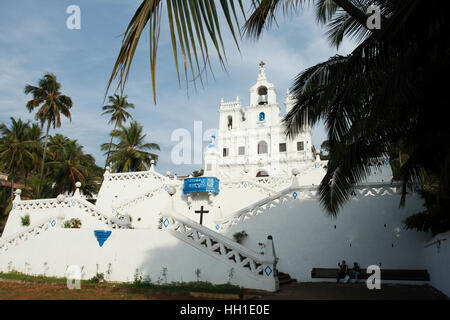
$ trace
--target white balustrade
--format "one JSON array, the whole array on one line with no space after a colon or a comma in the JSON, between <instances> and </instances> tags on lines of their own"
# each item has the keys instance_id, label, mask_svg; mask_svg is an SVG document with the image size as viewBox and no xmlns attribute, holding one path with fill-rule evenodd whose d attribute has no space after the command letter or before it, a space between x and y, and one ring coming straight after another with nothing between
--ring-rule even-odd
<instances>
[{"instance_id":1,"label":"white balustrade","mask_svg":"<svg viewBox=\"0 0 450 320\"><path fill-rule=\"evenodd\" d=\"M25 241L37 236L50 229L56 226L57 222L55 217L49 217L51 218L46 217L45 219L42 219L37 223L22 230L21 231L7 237L0 238L0 252L4 252L11 248L20 244Z\"/></svg>"},{"instance_id":2,"label":"white balustrade","mask_svg":"<svg viewBox=\"0 0 450 320\"><path fill-rule=\"evenodd\" d=\"M276 287L278 283L275 272L277 258L269 254L263 255L258 253L243 246L228 238L176 213L171 214L167 212L163 214L163 227L176 237L202 251L245 273L249 276L260 281L271 281L273 286Z\"/></svg>"},{"instance_id":3,"label":"white balustrade","mask_svg":"<svg viewBox=\"0 0 450 320\"><path fill-rule=\"evenodd\" d=\"M40 210L62 208L73 208L75 207L81 210L87 214L96 218L100 221L104 223L114 229L119 228L129 228L130 223L126 221L121 221L117 219L110 218L95 206L86 200L81 198L66 198L65 200L60 202L56 199L29 200L17 202L13 204L13 210L25 210L29 211L34 210Z\"/></svg>"},{"instance_id":4,"label":"white balustrade","mask_svg":"<svg viewBox=\"0 0 450 320\"><path fill-rule=\"evenodd\" d=\"M319 195L317 186L302 186L298 187L289 187L269 197L237 211L226 218L216 220L215 223L225 229L244 221L252 217L262 213L289 200L301 200L318 199ZM400 185L390 185L383 183L378 184L362 185L355 186L353 193L351 195L351 199L354 199L358 197L366 197L385 196L398 195L400 191Z\"/></svg>"}]
</instances>

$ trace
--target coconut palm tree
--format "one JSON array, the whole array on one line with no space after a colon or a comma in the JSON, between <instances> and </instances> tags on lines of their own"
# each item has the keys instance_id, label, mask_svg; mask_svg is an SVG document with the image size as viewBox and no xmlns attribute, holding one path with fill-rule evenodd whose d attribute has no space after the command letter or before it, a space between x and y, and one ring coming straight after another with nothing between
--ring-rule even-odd
<instances>
[{"instance_id":1,"label":"coconut palm tree","mask_svg":"<svg viewBox=\"0 0 450 320\"><path fill-rule=\"evenodd\" d=\"M180 72L179 59L181 54L183 63L182 67L187 85L192 81L195 87L196 79L202 81L209 68L212 72L209 47L212 46L218 57L221 67L226 68L226 53L222 35L223 27L228 29L239 51L238 39L242 36L241 29L241 18L245 19L244 30L247 35L257 38L266 25L270 25L275 19L276 12L280 9L287 14L294 12L304 4L315 3L318 22L324 23L329 21L337 11L340 15L340 20L336 21L332 20L337 25L330 24L330 39L334 39L338 44L344 35L363 37L377 32L358 27L366 24L367 16L362 8L367 3L383 3L387 1L347 0L267 0L246 2L241 0L219 1L205 1L201 0L179 1L143 0L130 21L124 34L121 47L108 83L108 90L114 79L118 78L117 88L124 89L135 52L144 29L149 26L150 35L149 39L150 57L150 64L153 95L156 104L156 64L158 44L163 16L167 16L168 28L173 50L175 65L180 82ZM219 14L224 17L225 25L220 25ZM246 19L245 9L250 10L250 18ZM162 15L165 4L167 13Z\"/></svg>"},{"instance_id":2,"label":"coconut palm tree","mask_svg":"<svg viewBox=\"0 0 450 320\"><path fill-rule=\"evenodd\" d=\"M115 144L112 144L111 157L110 159L113 164L111 170L114 172L120 172L143 171L147 170L151 164L151 160L158 161L158 155L147 151L152 150L160 150L159 144L153 143L145 143L146 134L143 134L143 126L133 120L128 128L122 125L119 129L114 130L111 135L119 139L119 143ZM101 147L103 151L109 150L109 144L105 143Z\"/></svg>"},{"instance_id":3,"label":"coconut palm tree","mask_svg":"<svg viewBox=\"0 0 450 320\"><path fill-rule=\"evenodd\" d=\"M127 96L123 97L116 94L113 96L109 96L110 105L103 106L102 110L105 110L101 115L110 114L110 119L108 123L110 124L114 123L114 131L129 119L128 118L132 119L131 115L126 109L130 108L131 109L135 108L134 104L127 102ZM113 140L113 136L111 135L110 147L109 148L106 159L105 166L107 165Z\"/></svg>"},{"instance_id":4,"label":"coconut palm tree","mask_svg":"<svg viewBox=\"0 0 450 320\"><path fill-rule=\"evenodd\" d=\"M20 119L17 120L11 117L11 123L10 127L4 124L0 124L0 132L1 136L0 141L0 170L4 171L9 173L9 177L11 181L11 199L13 195L14 182L16 178L25 173L25 169L29 161L32 161L33 156L31 150L36 147L36 142L29 139L28 131L29 129L29 122L24 122Z\"/></svg>"},{"instance_id":5,"label":"coconut palm tree","mask_svg":"<svg viewBox=\"0 0 450 320\"><path fill-rule=\"evenodd\" d=\"M38 196L39 198L41 191L42 181L44 173L44 166L50 127L56 128L61 126L61 115L66 116L71 122L71 116L70 109L72 106L72 101L70 97L64 95L60 92L61 84L56 80L56 76L51 73L46 73L43 78L39 80L38 86L26 85L24 92L28 94L32 93L33 99L27 102L26 106L30 113L36 108L39 107L39 108L35 116L36 120L39 120L42 128L47 125L41 166L40 177L40 186Z\"/></svg>"},{"instance_id":6,"label":"coconut palm tree","mask_svg":"<svg viewBox=\"0 0 450 320\"><path fill-rule=\"evenodd\" d=\"M38 167L39 169L39 160L42 156L43 146L42 147L43 134L40 125L33 123L26 132L28 136L27 140L34 141L33 146L30 150L32 156L30 160L25 163L25 167L24 182L25 189L27 189L28 178L30 174L34 174L39 172Z\"/></svg>"},{"instance_id":7,"label":"coconut palm tree","mask_svg":"<svg viewBox=\"0 0 450 320\"><path fill-rule=\"evenodd\" d=\"M83 147L78 144L76 140L72 140L59 134L50 138L49 149L49 156L50 160L47 164L51 171L49 175L56 184L55 189L60 193L73 193L76 188L76 182L80 181L83 184L81 188L84 194L89 195L98 190L103 170L95 164L94 158L90 155L83 152Z\"/></svg>"}]
</instances>

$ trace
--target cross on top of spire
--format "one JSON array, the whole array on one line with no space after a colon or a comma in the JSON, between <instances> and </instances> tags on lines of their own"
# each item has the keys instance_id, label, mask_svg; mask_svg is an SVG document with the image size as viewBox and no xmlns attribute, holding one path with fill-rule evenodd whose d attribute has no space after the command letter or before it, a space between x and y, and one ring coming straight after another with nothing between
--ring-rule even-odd
<instances>
[{"instance_id":1,"label":"cross on top of spire","mask_svg":"<svg viewBox=\"0 0 450 320\"><path fill-rule=\"evenodd\" d=\"M265 65L265 64L262 60L259 64L259 65L262 69Z\"/></svg>"}]
</instances>

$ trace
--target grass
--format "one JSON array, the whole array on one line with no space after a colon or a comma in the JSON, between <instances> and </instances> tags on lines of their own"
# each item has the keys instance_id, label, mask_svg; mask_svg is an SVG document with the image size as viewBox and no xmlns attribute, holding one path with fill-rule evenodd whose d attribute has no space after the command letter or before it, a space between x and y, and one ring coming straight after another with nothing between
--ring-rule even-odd
<instances>
[{"instance_id":1,"label":"grass","mask_svg":"<svg viewBox=\"0 0 450 320\"><path fill-rule=\"evenodd\" d=\"M98 277L93 277L92 279L86 280L81 280L82 285L90 284L102 287L117 287L135 289L142 289L165 290L175 291L194 292L237 294L241 292L241 288L239 286L228 284L214 284L207 282L178 282L163 284L157 284L144 280L136 280L132 283L101 282L98 282ZM52 282L65 283L68 278L51 277L40 275L29 275L14 271L6 273L0 272L0 278L33 282L44 283Z\"/></svg>"}]
</instances>

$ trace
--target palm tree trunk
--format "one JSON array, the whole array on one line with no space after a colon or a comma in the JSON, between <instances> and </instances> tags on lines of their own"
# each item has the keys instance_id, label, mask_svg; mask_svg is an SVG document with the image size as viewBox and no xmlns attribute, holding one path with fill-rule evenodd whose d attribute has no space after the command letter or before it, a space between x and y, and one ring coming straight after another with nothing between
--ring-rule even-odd
<instances>
[{"instance_id":1,"label":"palm tree trunk","mask_svg":"<svg viewBox=\"0 0 450 320\"><path fill-rule=\"evenodd\" d=\"M50 119L48 122L45 139L44 145L43 156L41 166L40 179L38 193L37 199L38 197L38 200L41 194L42 183L43 179L44 167L47 146L49 133L50 125Z\"/></svg>"},{"instance_id":2,"label":"palm tree trunk","mask_svg":"<svg viewBox=\"0 0 450 320\"><path fill-rule=\"evenodd\" d=\"M112 145L113 137L112 135L111 138L109 148L107 155L107 157L105 163L104 170L106 170L106 165L107 167L109 158ZM115 131L117 127L117 123L116 121L115 126L113 131Z\"/></svg>"},{"instance_id":3,"label":"palm tree trunk","mask_svg":"<svg viewBox=\"0 0 450 320\"><path fill-rule=\"evenodd\" d=\"M13 201L14 197L14 180L15 170L13 167L11 177L11 198Z\"/></svg>"}]
</instances>

